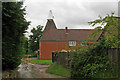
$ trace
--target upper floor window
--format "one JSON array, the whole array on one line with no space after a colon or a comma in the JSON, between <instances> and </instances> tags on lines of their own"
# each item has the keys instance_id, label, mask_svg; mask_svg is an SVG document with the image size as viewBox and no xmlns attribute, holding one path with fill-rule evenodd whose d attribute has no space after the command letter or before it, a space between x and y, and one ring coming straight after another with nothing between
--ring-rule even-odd
<instances>
[{"instance_id":1,"label":"upper floor window","mask_svg":"<svg viewBox=\"0 0 120 80\"><path fill-rule=\"evenodd\" d=\"M69 46L76 46L76 41L69 41Z\"/></svg>"}]
</instances>

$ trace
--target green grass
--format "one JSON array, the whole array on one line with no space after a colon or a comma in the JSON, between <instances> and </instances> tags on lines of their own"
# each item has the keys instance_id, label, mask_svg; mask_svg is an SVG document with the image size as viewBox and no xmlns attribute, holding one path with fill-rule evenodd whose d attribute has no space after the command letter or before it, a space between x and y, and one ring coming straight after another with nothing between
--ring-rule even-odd
<instances>
[{"instance_id":1,"label":"green grass","mask_svg":"<svg viewBox=\"0 0 120 80\"><path fill-rule=\"evenodd\" d=\"M69 70L60 65L56 63L54 63L50 65L51 66L47 68L49 69L46 70L47 73L59 75L59 76L70 77L70 73Z\"/></svg>"},{"instance_id":2,"label":"green grass","mask_svg":"<svg viewBox=\"0 0 120 80\"><path fill-rule=\"evenodd\" d=\"M50 59L42 59L40 60L29 60L32 62L36 64L52 64L52 60Z\"/></svg>"}]
</instances>

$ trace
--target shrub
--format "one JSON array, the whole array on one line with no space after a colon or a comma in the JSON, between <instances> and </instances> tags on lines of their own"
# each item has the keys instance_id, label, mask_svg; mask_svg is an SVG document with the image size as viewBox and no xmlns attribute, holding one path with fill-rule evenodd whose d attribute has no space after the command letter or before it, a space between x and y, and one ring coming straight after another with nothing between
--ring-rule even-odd
<instances>
[{"instance_id":1,"label":"shrub","mask_svg":"<svg viewBox=\"0 0 120 80\"><path fill-rule=\"evenodd\" d=\"M37 59L40 59L40 55L38 50Z\"/></svg>"},{"instance_id":2,"label":"shrub","mask_svg":"<svg viewBox=\"0 0 120 80\"><path fill-rule=\"evenodd\" d=\"M67 50L61 50L61 52L67 52Z\"/></svg>"},{"instance_id":3,"label":"shrub","mask_svg":"<svg viewBox=\"0 0 120 80\"><path fill-rule=\"evenodd\" d=\"M39 51L35 51L32 55L35 57L37 57L38 54L39 56Z\"/></svg>"},{"instance_id":4,"label":"shrub","mask_svg":"<svg viewBox=\"0 0 120 80\"><path fill-rule=\"evenodd\" d=\"M81 77L84 76L80 73L82 73L81 70L82 72L82 67L84 64L86 60L85 57L87 56L85 56L88 52L86 49L82 48L81 49L74 51L70 51L70 66L71 78Z\"/></svg>"},{"instance_id":5,"label":"shrub","mask_svg":"<svg viewBox=\"0 0 120 80\"><path fill-rule=\"evenodd\" d=\"M113 69L109 60L108 59L107 53L106 52L103 46L99 43L97 44L95 45L97 46L90 47L87 49L86 49L82 47L81 47L78 49L74 51L70 51L70 66L71 78L92 78L96 77L97 74L98 76L98 73L103 72L109 72L110 74L113 73L114 70ZM106 77L104 76L106 75L102 76L102 77Z\"/></svg>"}]
</instances>

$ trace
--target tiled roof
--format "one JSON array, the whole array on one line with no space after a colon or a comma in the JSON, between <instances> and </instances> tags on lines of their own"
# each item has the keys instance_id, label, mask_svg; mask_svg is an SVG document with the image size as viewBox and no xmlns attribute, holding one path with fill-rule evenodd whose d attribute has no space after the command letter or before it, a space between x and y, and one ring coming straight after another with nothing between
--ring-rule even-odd
<instances>
[{"instance_id":1,"label":"tiled roof","mask_svg":"<svg viewBox=\"0 0 120 80\"><path fill-rule=\"evenodd\" d=\"M44 31L42 36L40 40L43 41L60 41L73 40L80 41L84 40L88 40L88 35L95 29L67 29L67 33L65 30L66 29L57 29L53 20L49 21L51 22L48 21L46 25L46 29ZM100 36L101 35L98 36L93 39L90 40L92 41L97 41ZM47 28L48 26L49 28L50 29Z\"/></svg>"}]
</instances>

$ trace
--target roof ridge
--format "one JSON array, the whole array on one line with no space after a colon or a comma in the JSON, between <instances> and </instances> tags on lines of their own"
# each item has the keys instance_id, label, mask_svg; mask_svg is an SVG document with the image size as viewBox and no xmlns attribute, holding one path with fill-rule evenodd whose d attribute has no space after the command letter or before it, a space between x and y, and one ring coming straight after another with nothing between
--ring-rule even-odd
<instances>
[{"instance_id":1,"label":"roof ridge","mask_svg":"<svg viewBox=\"0 0 120 80\"><path fill-rule=\"evenodd\" d=\"M93 29L67 29L70 30L95 30ZM56 29L59 30L66 30L64 29Z\"/></svg>"}]
</instances>

